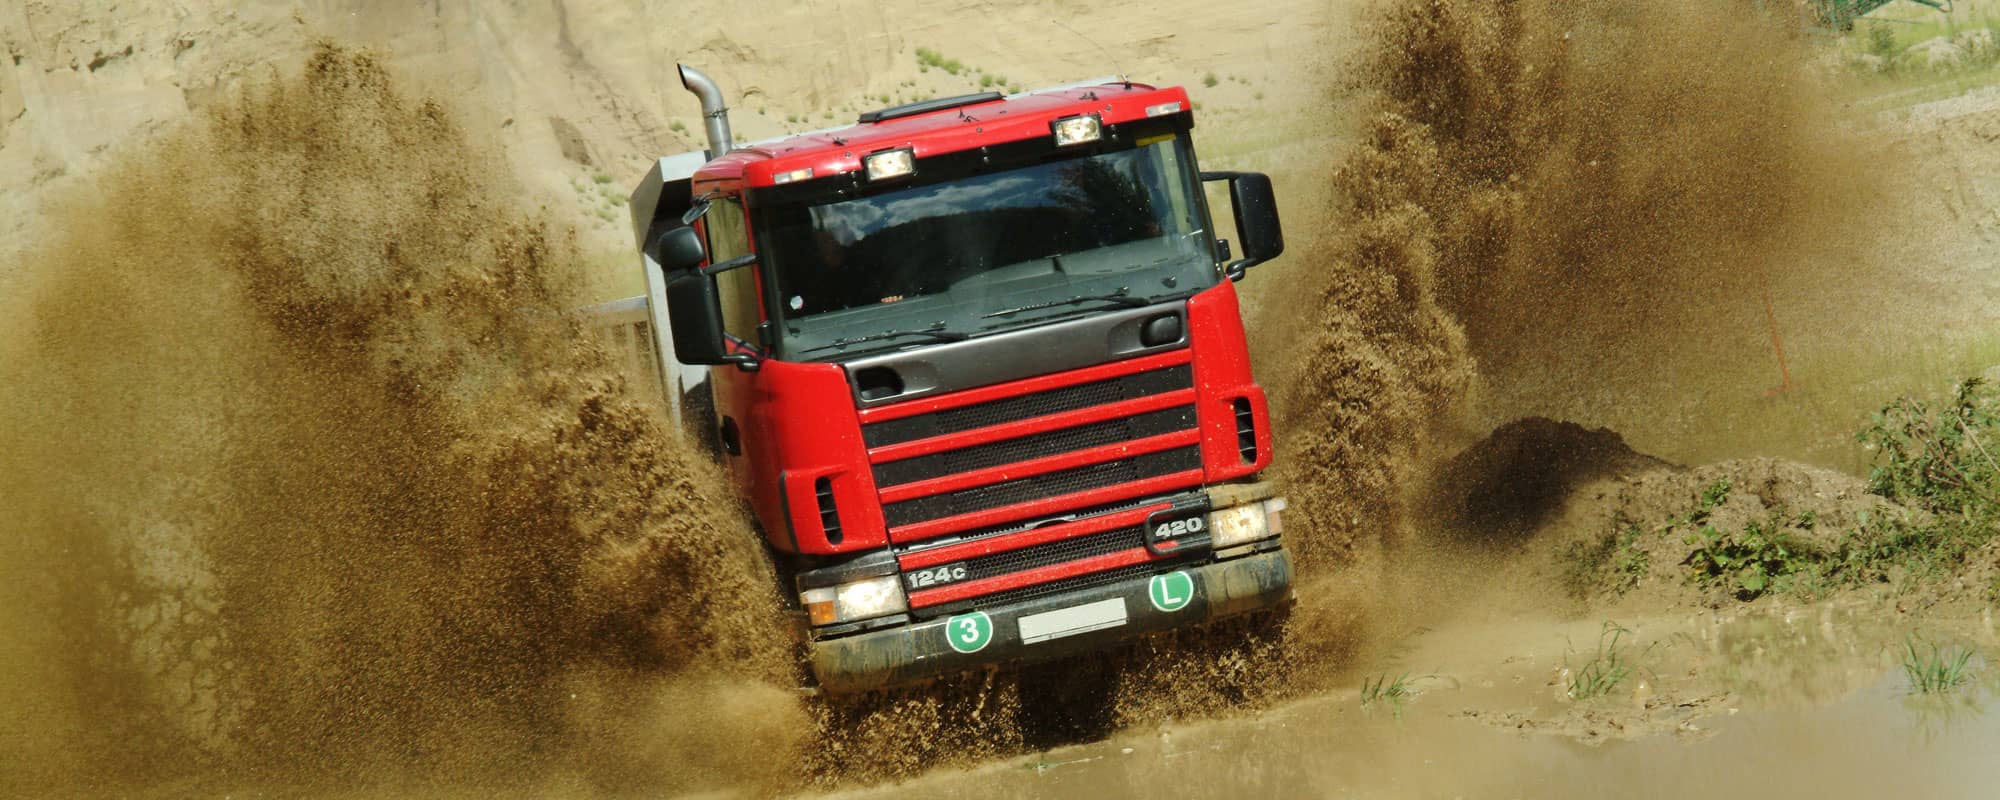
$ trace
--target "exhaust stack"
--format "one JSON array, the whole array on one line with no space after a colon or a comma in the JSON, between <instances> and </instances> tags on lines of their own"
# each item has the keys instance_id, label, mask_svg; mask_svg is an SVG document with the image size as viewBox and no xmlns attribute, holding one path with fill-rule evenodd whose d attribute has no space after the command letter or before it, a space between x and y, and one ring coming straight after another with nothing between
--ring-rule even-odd
<instances>
[{"instance_id":1,"label":"exhaust stack","mask_svg":"<svg viewBox=\"0 0 2000 800\"><path fill-rule=\"evenodd\" d=\"M677 66L684 88L700 98L709 144L710 158L719 157L733 150L733 143L722 90L715 81L696 68L681 64Z\"/></svg>"}]
</instances>

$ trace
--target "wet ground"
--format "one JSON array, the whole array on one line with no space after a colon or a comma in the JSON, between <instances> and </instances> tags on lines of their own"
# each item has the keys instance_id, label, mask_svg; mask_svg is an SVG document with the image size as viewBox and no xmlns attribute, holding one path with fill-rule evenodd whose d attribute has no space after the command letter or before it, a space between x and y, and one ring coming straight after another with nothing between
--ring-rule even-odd
<instances>
[{"instance_id":1,"label":"wet ground","mask_svg":"<svg viewBox=\"0 0 2000 800\"><path fill-rule=\"evenodd\" d=\"M1992 797L2000 783L2000 713L1991 713L1996 690L1976 652L1992 643L1990 620L1928 628L1861 609L1818 608L1724 617L1707 613L1624 623L1616 646L1606 650L1603 622L1488 621L1419 632L1379 667L1392 685L1406 671L1415 697L1362 704L1359 688L1303 700L1243 717L1129 731L1109 740L961 770L935 772L908 783L859 791L849 796L1172 798L1210 796L1514 798L1563 797ZM1914 693L1901 664L1907 642L1927 653L1929 644L1972 651L1967 683L1939 696ZM1603 696L1579 701L1566 695L1594 660L1602 673L1607 652L1631 672ZM1377 676L1354 675L1354 686Z\"/></svg>"}]
</instances>

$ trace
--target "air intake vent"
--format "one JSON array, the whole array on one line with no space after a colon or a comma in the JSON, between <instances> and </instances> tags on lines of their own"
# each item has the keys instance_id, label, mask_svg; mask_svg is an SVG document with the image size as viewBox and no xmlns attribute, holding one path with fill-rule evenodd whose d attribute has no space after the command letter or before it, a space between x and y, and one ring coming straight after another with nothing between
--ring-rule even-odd
<instances>
[{"instance_id":1,"label":"air intake vent","mask_svg":"<svg viewBox=\"0 0 2000 800\"><path fill-rule=\"evenodd\" d=\"M828 542L837 545L841 543L843 536L829 477L820 477L815 482L815 491L821 523Z\"/></svg>"},{"instance_id":2,"label":"air intake vent","mask_svg":"<svg viewBox=\"0 0 2000 800\"><path fill-rule=\"evenodd\" d=\"M1244 464L1254 464L1258 457L1254 416L1251 405L1247 399L1239 397L1233 403L1238 441L1239 453Z\"/></svg>"}]
</instances>

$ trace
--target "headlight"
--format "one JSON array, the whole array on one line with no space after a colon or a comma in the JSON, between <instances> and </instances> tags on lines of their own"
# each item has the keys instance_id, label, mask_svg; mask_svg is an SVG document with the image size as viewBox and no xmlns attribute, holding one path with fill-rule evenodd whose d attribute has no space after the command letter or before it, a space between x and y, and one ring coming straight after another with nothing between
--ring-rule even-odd
<instances>
[{"instance_id":1,"label":"headlight","mask_svg":"<svg viewBox=\"0 0 2000 800\"><path fill-rule=\"evenodd\" d=\"M800 594L811 623L817 626L867 619L905 611L908 605L897 575L889 575L840 585L806 590Z\"/></svg>"},{"instance_id":2,"label":"headlight","mask_svg":"<svg viewBox=\"0 0 2000 800\"><path fill-rule=\"evenodd\" d=\"M906 176L914 173L914 149L904 148L874 153L863 158L868 181L877 181Z\"/></svg>"},{"instance_id":3,"label":"headlight","mask_svg":"<svg viewBox=\"0 0 2000 800\"><path fill-rule=\"evenodd\" d=\"M1286 506L1285 498L1274 498L1211 512L1209 518L1211 539L1213 548L1219 550L1275 536L1281 532L1280 513Z\"/></svg>"},{"instance_id":4,"label":"headlight","mask_svg":"<svg viewBox=\"0 0 2000 800\"><path fill-rule=\"evenodd\" d=\"M1055 120L1051 125L1056 145L1062 147L1099 140L1102 135L1101 119L1095 113Z\"/></svg>"}]
</instances>

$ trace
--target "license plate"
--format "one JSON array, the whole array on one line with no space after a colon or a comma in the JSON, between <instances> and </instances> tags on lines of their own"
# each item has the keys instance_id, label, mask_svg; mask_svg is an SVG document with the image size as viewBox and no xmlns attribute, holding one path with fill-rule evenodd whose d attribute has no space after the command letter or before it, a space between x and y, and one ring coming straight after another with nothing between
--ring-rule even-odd
<instances>
[{"instance_id":1,"label":"license plate","mask_svg":"<svg viewBox=\"0 0 2000 800\"><path fill-rule=\"evenodd\" d=\"M1112 598L1082 605L1020 617L1017 622L1023 644L1031 644L1124 625L1128 621L1124 598Z\"/></svg>"}]
</instances>

